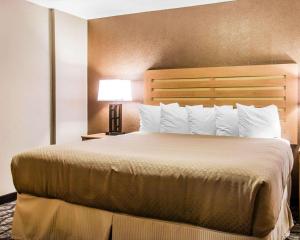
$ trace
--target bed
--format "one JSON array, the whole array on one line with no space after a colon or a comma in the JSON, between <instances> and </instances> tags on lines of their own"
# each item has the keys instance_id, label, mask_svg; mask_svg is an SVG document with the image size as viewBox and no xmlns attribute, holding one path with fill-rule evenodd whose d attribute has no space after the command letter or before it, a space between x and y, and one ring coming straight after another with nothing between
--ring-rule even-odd
<instances>
[{"instance_id":1,"label":"bed","mask_svg":"<svg viewBox=\"0 0 300 240\"><path fill-rule=\"evenodd\" d=\"M293 223L288 204L289 199L293 161L290 143L297 144L298 140L297 93L297 65L293 64L210 68L163 70L150 70L145 73L145 103L153 105L161 103L177 102L183 105L203 104L207 106L240 103L262 106L274 104L279 108L284 138L288 140L206 136L181 134L138 133L66 145L50 146L19 154L13 158L12 165L13 180L18 193L17 205L13 225L13 239L20 239L190 239L221 240L234 239L240 240L285 239Z\"/></svg>"}]
</instances>

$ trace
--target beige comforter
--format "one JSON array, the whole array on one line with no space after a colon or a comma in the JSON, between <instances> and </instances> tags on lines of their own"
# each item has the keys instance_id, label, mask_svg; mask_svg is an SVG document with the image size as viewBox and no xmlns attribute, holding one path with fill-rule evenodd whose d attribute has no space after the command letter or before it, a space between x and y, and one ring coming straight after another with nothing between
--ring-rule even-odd
<instances>
[{"instance_id":1,"label":"beige comforter","mask_svg":"<svg viewBox=\"0 0 300 240\"><path fill-rule=\"evenodd\" d=\"M141 216L193 224L222 231L260 237L267 235L274 227L279 214L282 196L294 163L289 143L282 140L270 139L253 139L225 137L167 134L147 134L135 133L122 136L112 137L73 144L47 147L20 154L14 157L12 163L12 171L15 187L19 193L25 193L48 198L54 198L101 209Z\"/></svg>"}]
</instances>

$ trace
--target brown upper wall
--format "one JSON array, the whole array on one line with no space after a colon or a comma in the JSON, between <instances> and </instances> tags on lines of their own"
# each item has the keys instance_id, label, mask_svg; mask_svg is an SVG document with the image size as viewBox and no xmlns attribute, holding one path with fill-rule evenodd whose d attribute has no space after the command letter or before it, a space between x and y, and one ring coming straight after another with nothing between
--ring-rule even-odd
<instances>
[{"instance_id":1,"label":"brown upper wall","mask_svg":"<svg viewBox=\"0 0 300 240\"><path fill-rule=\"evenodd\" d=\"M268 64L295 62L300 63L300 0L239 0L234 2L145 13L128 15L92 20L88 22L88 122L88 128L90 133L106 131L108 114L107 109L107 104L97 102L98 80L102 78L125 78L133 80L142 80L144 72L148 69L217 66ZM124 105L123 125L125 131L138 130L138 117L136 107L134 103ZM143 101L143 81L134 81L134 98L138 101Z\"/></svg>"}]
</instances>

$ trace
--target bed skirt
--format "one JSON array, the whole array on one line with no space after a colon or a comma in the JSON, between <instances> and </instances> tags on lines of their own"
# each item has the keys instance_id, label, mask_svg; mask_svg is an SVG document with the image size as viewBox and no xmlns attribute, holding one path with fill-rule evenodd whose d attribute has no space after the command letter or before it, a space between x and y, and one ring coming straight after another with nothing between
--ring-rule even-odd
<instances>
[{"instance_id":1,"label":"bed skirt","mask_svg":"<svg viewBox=\"0 0 300 240\"><path fill-rule=\"evenodd\" d=\"M288 202L288 186L285 190L280 213L277 223L273 231L267 236L263 238L259 238L227 233L208 229L187 224L178 223L146 218L125 215L69 203L60 200L43 198L33 196L25 194L18 195L16 208L13 223L12 235L13 239L20 240L46 239L49 240L55 239L74 240L78 240L82 239L87 240L141 240L180 240L184 239L193 240L282 240L289 235L289 231L293 225L293 221Z\"/></svg>"}]
</instances>

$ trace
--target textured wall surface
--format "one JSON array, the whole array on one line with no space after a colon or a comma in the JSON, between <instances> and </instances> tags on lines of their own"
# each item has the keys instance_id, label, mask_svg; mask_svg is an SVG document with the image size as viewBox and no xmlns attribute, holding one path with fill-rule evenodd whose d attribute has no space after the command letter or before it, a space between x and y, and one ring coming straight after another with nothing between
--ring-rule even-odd
<instances>
[{"instance_id":1,"label":"textured wall surface","mask_svg":"<svg viewBox=\"0 0 300 240\"><path fill-rule=\"evenodd\" d=\"M128 15L88 21L88 31L89 41L88 52L89 56L88 63L88 116L90 133L106 131L107 127L107 104L97 102L98 79L107 78L125 78L133 80L142 80L144 71L148 69L239 65L284 63L295 62L300 63L300 0L239 0L234 2L187 8ZM124 131L130 131L138 129L138 118L135 103L129 103L124 105ZM143 81L136 81L134 85L134 97L138 102L143 100Z\"/></svg>"}]
</instances>

